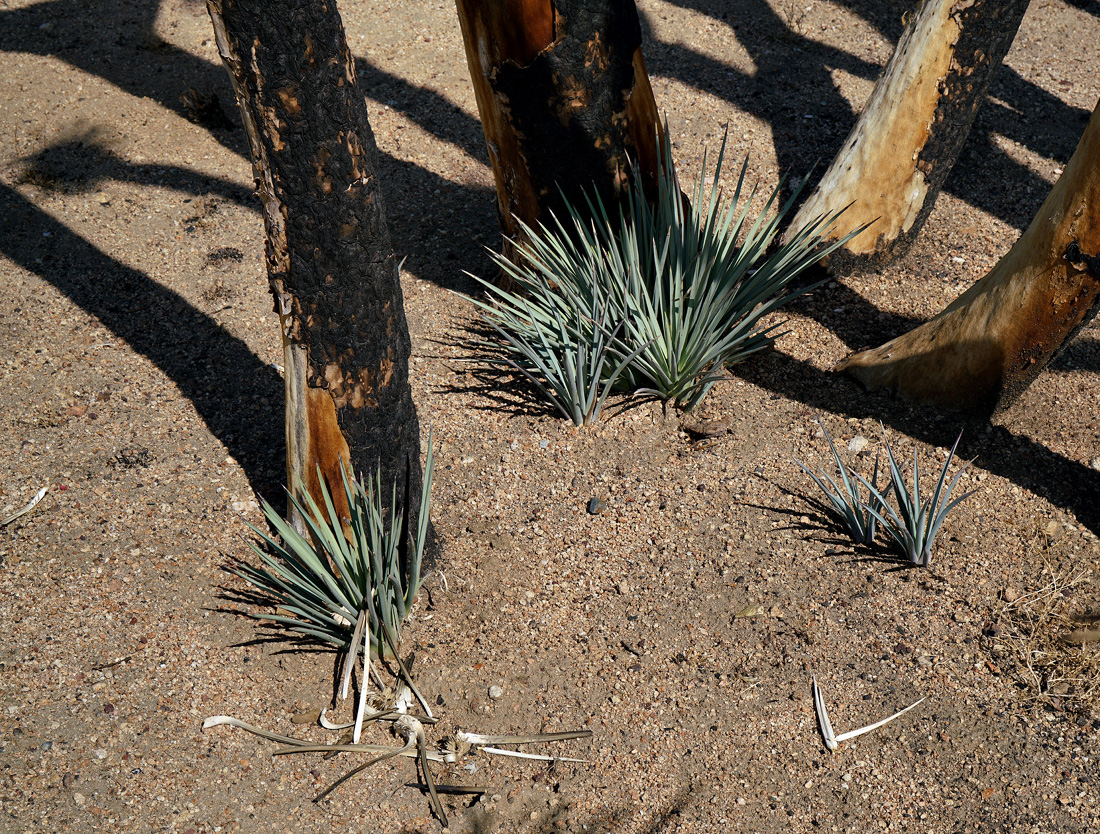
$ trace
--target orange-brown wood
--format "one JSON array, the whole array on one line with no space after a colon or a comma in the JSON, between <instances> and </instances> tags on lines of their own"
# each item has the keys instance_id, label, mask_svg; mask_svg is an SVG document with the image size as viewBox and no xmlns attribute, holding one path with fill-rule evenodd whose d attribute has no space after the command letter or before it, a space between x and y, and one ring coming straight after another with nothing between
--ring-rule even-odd
<instances>
[{"instance_id":1,"label":"orange-brown wood","mask_svg":"<svg viewBox=\"0 0 1100 834\"><path fill-rule=\"evenodd\" d=\"M847 372L871 388L894 389L908 399L937 406L985 410L996 415L1008 408L1073 334L1096 313L1100 300L1100 107L1099 103L1071 159L1027 230L988 274L929 322L877 348L852 355L837 366L837 370Z\"/></svg>"},{"instance_id":2,"label":"orange-brown wood","mask_svg":"<svg viewBox=\"0 0 1100 834\"><path fill-rule=\"evenodd\" d=\"M640 29L633 0L458 0L457 7L472 81L496 186L499 216L503 232L511 242L523 238L519 222L532 226L563 210L561 191L574 205L583 205L586 192L614 201L629 176L630 159L639 164L648 181L656 181L660 120L640 49Z\"/></svg>"},{"instance_id":3,"label":"orange-brown wood","mask_svg":"<svg viewBox=\"0 0 1100 834\"><path fill-rule=\"evenodd\" d=\"M821 218L845 210L826 232L831 240L866 227L826 260L830 271L841 274L881 265L902 255L917 236L955 162L992 77L1007 52L1029 0L924 0L905 30L887 66L844 145L790 225L786 238Z\"/></svg>"}]
</instances>

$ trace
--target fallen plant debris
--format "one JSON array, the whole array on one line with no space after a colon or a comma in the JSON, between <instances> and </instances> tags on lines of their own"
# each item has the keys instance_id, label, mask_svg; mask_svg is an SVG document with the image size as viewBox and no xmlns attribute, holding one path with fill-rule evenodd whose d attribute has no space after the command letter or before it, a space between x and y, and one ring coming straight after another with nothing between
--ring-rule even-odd
<instances>
[{"instance_id":1,"label":"fallen plant debris","mask_svg":"<svg viewBox=\"0 0 1100 834\"><path fill-rule=\"evenodd\" d=\"M837 750L840 742L854 738L879 728L902 715L915 707L926 699L922 698L892 715L875 723L837 735L834 731L828 714L820 688L816 681L816 677L812 677L812 692L815 711L817 718L819 730L826 746L831 752Z\"/></svg>"},{"instance_id":2,"label":"fallen plant debris","mask_svg":"<svg viewBox=\"0 0 1100 834\"><path fill-rule=\"evenodd\" d=\"M0 528L5 527L32 510L37 506L49 491L49 487L47 486L41 488L31 500L31 501L22 508L1 521L0 522Z\"/></svg>"},{"instance_id":3,"label":"fallen plant debris","mask_svg":"<svg viewBox=\"0 0 1100 834\"><path fill-rule=\"evenodd\" d=\"M454 764L477 752L535 761L585 763L584 759L545 755L505 749L500 745L518 745L592 738L592 732L588 730L518 736L457 731L434 749L429 749L425 725L434 725L436 720L428 716L417 717L410 714L413 686L402 664L397 688L361 695L360 703L368 705L357 710L356 721L348 724L337 724L327 721L324 708L317 715L318 724L328 730L340 731L363 722L390 722L393 734L405 737L405 744L399 747L369 743L315 743L268 731L230 716L218 715L205 718L203 730L219 726L232 726L286 746L274 750L272 756L300 753L320 753L328 756L340 753L369 753L372 757L343 775L314 798L314 802L320 801L341 785L368 768L385 760L399 757L416 759L423 777L423 783L410 783L427 790L433 811L445 829L449 821L438 797L439 793L485 793L487 788L474 786L436 785L429 764Z\"/></svg>"},{"instance_id":4,"label":"fallen plant debris","mask_svg":"<svg viewBox=\"0 0 1100 834\"><path fill-rule=\"evenodd\" d=\"M1044 703L1055 709L1090 715L1100 709L1100 654L1094 644L1100 637L1096 623L1099 618L1095 612L1074 610L1079 605L1074 601L1075 590L1090 581L1090 570L1057 570L1048 563L1042 570L1048 581L1038 588L1005 601L994 613L994 625L986 630L994 661L1014 675L1027 700Z\"/></svg>"}]
</instances>

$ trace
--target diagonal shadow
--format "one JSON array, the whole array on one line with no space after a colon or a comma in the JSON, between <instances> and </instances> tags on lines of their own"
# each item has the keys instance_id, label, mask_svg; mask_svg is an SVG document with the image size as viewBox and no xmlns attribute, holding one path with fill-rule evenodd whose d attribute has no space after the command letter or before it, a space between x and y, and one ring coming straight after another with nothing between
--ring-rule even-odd
<instances>
[{"instance_id":1,"label":"diagonal shadow","mask_svg":"<svg viewBox=\"0 0 1100 834\"><path fill-rule=\"evenodd\" d=\"M134 97L147 97L184 117L188 115L178 96L189 87L214 91L223 102L235 101L224 68L160 41L153 33L159 2L140 2L125 19L105 3L74 0L48 0L22 9L0 11L0 50L56 57L85 72L100 76ZM486 276L495 272L482 247L496 241L495 197L492 189L452 182L427 169L380 152L390 228L398 255L410 253L409 272L446 287L468 288L459 265ZM365 96L386 102L437 138L488 164L480 124L433 90L415 85L374 66L364 58L355 62ZM240 203L251 199L243 188L164 166L134 166L101 151L99 160L78 136L69 147L59 147L39 160L60 184L86 188L102 176L145 184L170 185L199 195L214 191ZM248 148L240 130L210 132L227 149L248 160ZM104 38L93 34L104 18L119 19L116 38ZM75 171L66 171L54 161L80 163Z\"/></svg>"},{"instance_id":2,"label":"diagonal shadow","mask_svg":"<svg viewBox=\"0 0 1100 834\"><path fill-rule=\"evenodd\" d=\"M223 68L165 42L156 36L154 28L160 3L144 1L131 4L126 14L120 13L115 3L78 0L49 0L28 6L0 12L0 51L53 57L87 73L98 76L137 98L148 98L184 118L189 116L179 96L189 87L216 92L221 101L234 102L228 77ZM228 149L247 158L248 151L243 135L238 131L219 130L211 134ZM111 36L106 36L103 31L104 21L111 21Z\"/></svg>"},{"instance_id":3,"label":"diagonal shadow","mask_svg":"<svg viewBox=\"0 0 1100 834\"><path fill-rule=\"evenodd\" d=\"M723 99L770 124L779 169L799 176L815 162L821 162L811 177L811 187L824 172L859 117L835 87L830 71L838 69L873 81L884 69L790 30L787 24L764 0L751 0L738 4L734 15L721 0L673 0L676 4L725 22L756 63L757 71L752 77L686 46L656 41L649 22L642 13L647 63L653 74L671 77ZM999 134L1051 159L1069 159L1090 113L1070 106L1005 66L993 78L989 95L1005 104L980 109L958 162L943 188L946 192L1020 229L1024 229L1051 185L996 147L991 134ZM847 4L896 43L902 28L899 16L872 11L867 2L852 2ZM1020 198L1030 188L1035 199Z\"/></svg>"},{"instance_id":4,"label":"diagonal shadow","mask_svg":"<svg viewBox=\"0 0 1100 834\"><path fill-rule=\"evenodd\" d=\"M1100 0L1064 0L1067 4L1095 16L1100 17Z\"/></svg>"},{"instance_id":5,"label":"diagonal shadow","mask_svg":"<svg viewBox=\"0 0 1100 834\"><path fill-rule=\"evenodd\" d=\"M43 188L72 192L92 190L107 180L156 187L166 187L197 196L215 194L237 204L258 209L258 201L253 191L228 180L209 176L178 166L131 163L116 155L103 138L103 130L93 127L44 149L22 161L23 168L19 179L39 183Z\"/></svg>"},{"instance_id":6,"label":"diagonal shadow","mask_svg":"<svg viewBox=\"0 0 1100 834\"><path fill-rule=\"evenodd\" d=\"M918 408L881 394L864 392L856 382L844 376L825 372L776 351L755 361L730 367L730 372L745 380L817 410L860 418L875 417L895 429L921 441L947 448L951 446L965 417L958 414L936 412ZM988 471L1001 476L1069 511L1095 534L1100 534L1100 472L1056 454L1039 443L1002 427L991 428L974 420L966 430L958 452L961 457L974 458L977 464Z\"/></svg>"},{"instance_id":7,"label":"diagonal shadow","mask_svg":"<svg viewBox=\"0 0 1100 834\"><path fill-rule=\"evenodd\" d=\"M357 79L361 88L370 99L393 108L407 117L425 131L441 141L451 144L488 167L490 164L480 121L466 112L431 88L416 85L375 65L366 56L355 59Z\"/></svg>"},{"instance_id":8,"label":"diagonal shadow","mask_svg":"<svg viewBox=\"0 0 1100 834\"><path fill-rule=\"evenodd\" d=\"M5 234L0 235L0 252L14 263L44 279L153 363L181 389L210 429L242 467L254 489L270 499L276 498L286 454L282 422L261 411L260 399L281 402L284 387L279 373L256 357L249 347L176 293L160 285L141 272L121 264L33 205L16 191L0 183L0 214L4 217Z\"/></svg>"}]
</instances>

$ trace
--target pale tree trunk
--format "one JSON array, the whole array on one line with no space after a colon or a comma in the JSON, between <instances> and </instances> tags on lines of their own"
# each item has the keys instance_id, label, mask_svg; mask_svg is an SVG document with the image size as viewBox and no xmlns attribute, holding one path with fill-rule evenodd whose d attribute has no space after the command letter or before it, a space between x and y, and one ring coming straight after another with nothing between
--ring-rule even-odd
<instances>
[{"instance_id":1,"label":"pale tree trunk","mask_svg":"<svg viewBox=\"0 0 1100 834\"><path fill-rule=\"evenodd\" d=\"M634 0L458 0L457 7L471 76L495 180L500 224L506 237L505 254L510 255L510 242L523 239L517 220L533 227L563 213L562 192L574 206L583 207L585 194L599 193L607 205L613 205L631 175L630 160L639 164L649 183L657 181L659 117L641 52L641 32Z\"/></svg>"},{"instance_id":2,"label":"pale tree trunk","mask_svg":"<svg viewBox=\"0 0 1100 834\"><path fill-rule=\"evenodd\" d=\"M959 154L994 73L1010 47L1028 4L1027 0L924 0L905 30L855 127L818 185L789 226L786 237L817 219L848 208L827 232L828 239L837 239L862 226L869 226L826 260L831 273L840 274L877 267L903 255L916 237L932 209L937 196Z\"/></svg>"},{"instance_id":3,"label":"pale tree trunk","mask_svg":"<svg viewBox=\"0 0 1100 834\"><path fill-rule=\"evenodd\" d=\"M916 329L877 348L852 355L838 365L837 370L847 372L871 388L896 389L904 398L936 406L976 410L996 415L1008 408L1057 352L1095 314L1100 303L1100 107L1098 103L1072 158L1027 230L991 271L937 316Z\"/></svg>"},{"instance_id":4,"label":"pale tree trunk","mask_svg":"<svg viewBox=\"0 0 1100 834\"><path fill-rule=\"evenodd\" d=\"M267 232L266 257L270 284L282 325L286 392L287 479L294 494L300 481L319 500L317 467L342 513L346 511L341 466L366 475L381 467L385 492L396 482L400 497L409 489L412 518L418 514L422 476L419 458L419 426L408 380L410 344L397 268L389 238L377 176L377 149L336 5L315 0L207 0L218 47L231 76L249 144Z\"/></svg>"}]
</instances>

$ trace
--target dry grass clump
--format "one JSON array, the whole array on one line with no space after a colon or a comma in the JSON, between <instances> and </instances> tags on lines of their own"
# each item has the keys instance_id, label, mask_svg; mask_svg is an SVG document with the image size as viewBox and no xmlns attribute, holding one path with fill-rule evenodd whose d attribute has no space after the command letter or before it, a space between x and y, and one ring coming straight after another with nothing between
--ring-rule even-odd
<instances>
[{"instance_id":1,"label":"dry grass clump","mask_svg":"<svg viewBox=\"0 0 1100 834\"><path fill-rule=\"evenodd\" d=\"M1016 662L1016 675L1029 700L1048 704L1057 709L1092 715L1100 714L1100 611L1085 609L1075 597L1074 589L1088 582L1091 571L1057 572L1049 563L1042 572L1050 580L1038 589L1017 596L1010 592L995 614L994 625L987 633L992 637L993 657L1003 665L1010 659Z\"/></svg>"}]
</instances>

